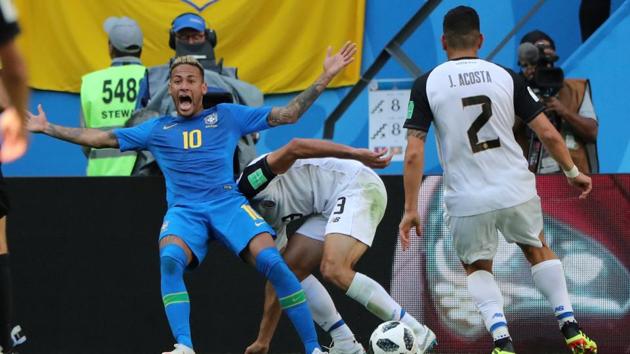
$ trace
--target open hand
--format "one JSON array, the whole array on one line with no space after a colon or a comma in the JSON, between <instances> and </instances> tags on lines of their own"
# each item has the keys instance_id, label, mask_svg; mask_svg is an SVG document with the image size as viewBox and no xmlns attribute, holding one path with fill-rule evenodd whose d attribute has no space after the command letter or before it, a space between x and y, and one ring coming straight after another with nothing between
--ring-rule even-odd
<instances>
[{"instance_id":1,"label":"open hand","mask_svg":"<svg viewBox=\"0 0 630 354\"><path fill-rule=\"evenodd\" d=\"M417 236L421 236L420 227L420 218L418 213L409 212L405 212L401 221L399 225L399 231L402 248L403 252L407 250L410 244L410 239L411 227L415 228Z\"/></svg>"},{"instance_id":2,"label":"open hand","mask_svg":"<svg viewBox=\"0 0 630 354\"><path fill-rule=\"evenodd\" d=\"M365 165L371 168L377 169L381 169L389 166L393 157L392 153L386 156L384 155L387 154L387 150L378 153L367 149L355 149L354 152L356 155L356 159Z\"/></svg>"},{"instance_id":3,"label":"open hand","mask_svg":"<svg viewBox=\"0 0 630 354\"><path fill-rule=\"evenodd\" d=\"M11 162L23 156L27 149L28 145L28 135L23 122L17 111L14 107L9 107L4 111L0 117L0 139L1 143L0 156L0 162Z\"/></svg>"},{"instance_id":4,"label":"open hand","mask_svg":"<svg viewBox=\"0 0 630 354\"><path fill-rule=\"evenodd\" d=\"M336 54L331 56L332 51L332 47L328 47L326 57L323 64L324 72L332 78L338 74L341 70L354 61L354 55L357 50L356 44L349 41L347 41L343 46Z\"/></svg>"},{"instance_id":5,"label":"open hand","mask_svg":"<svg viewBox=\"0 0 630 354\"><path fill-rule=\"evenodd\" d=\"M47 129L49 124L47 120L46 114L43 110L40 103L37 108L38 108L38 114L34 116L31 112L27 111L27 129L32 132L37 133L42 133Z\"/></svg>"}]
</instances>

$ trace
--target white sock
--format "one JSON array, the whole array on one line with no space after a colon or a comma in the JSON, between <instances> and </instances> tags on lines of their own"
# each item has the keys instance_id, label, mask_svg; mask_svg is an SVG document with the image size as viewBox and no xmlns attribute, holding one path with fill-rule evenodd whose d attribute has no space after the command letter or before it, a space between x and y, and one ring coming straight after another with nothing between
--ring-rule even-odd
<instances>
[{"instance_id":1,"label":"white sock","mask_svg":"<svg viewBox=\"0 0 630 354\"><path fill-rule=\"evenodd\" d=\"M427 331L426 327L421 325L416 319L405 311L387 292L380 284L367 276L357 272L354 277L352 282L346 293L346 295L360 303L369 311L385 322L391 320L400 321L410 327L418 338L423 338Z\"/></svg>"},{"instance_id":2,"label":"white sock","mask_svg":"<svg viewBox=\"0 0 630 354\"><path fill-rule=\"evenodd\" d=\"M349 348L354 344L355 338L353 333L345 323L340 315L337 311L332 299L327 291L315 276L310 275L301 282L302 287L307 299L308 306L312 314L313 319L322 329L330 334L337 348L344 349Z\"/></svg>"},{"instance_id":3,"label":"white sock","mask_svg":"<svg viewBox=\"0 0 630 354\"><path fill-rule=\"evenodd\" d=\"M531 267L533 279L536 286L547 299L551 305L559 324L560 328L567 322L576 322L573 313L573 309L569 297L562 264L559 259L554 259L541 262Z\"/></svg>"},{"instance_id":4,"label":"white sock","mask_svg":"<svg viewBox=\"0 0 630 354\"><path fill-rule=\"evenodd\" d=\"M503 297L496 283L493 275L487 271L479 270L467 276L467 282L468 290L483 319L486 328L491 334L495 341L510 336L508 330L507 323L503 309Z\"/></svg>"}]
</instances>

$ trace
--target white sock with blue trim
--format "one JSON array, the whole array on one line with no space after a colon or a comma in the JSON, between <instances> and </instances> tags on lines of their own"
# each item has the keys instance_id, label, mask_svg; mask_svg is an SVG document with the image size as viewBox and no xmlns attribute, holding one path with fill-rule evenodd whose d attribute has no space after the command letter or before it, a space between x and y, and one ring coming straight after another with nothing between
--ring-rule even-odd
<instances>
[{"instance_id":1,"label":"white sock with blue trim","mask_svg":"<svg viewBox=\"0 0 630 354\"><path fill-rule=\"evenodd\" d=\"M346 293L346 295L360 303L369 311L384 321L400 321L411 328L416 336L423 337L427 332L427 328L421 325L414 317L407 313L402 308L379 283L364 274L357 272L354 277L352 282Z\"/></svg>"},{"instance_id":2,"label":"white sock with blue trim","mask_svg":"<svg viewBox=\"0 0 630 354\"><path fill-rule=\"evenodd\" d=\"M548 300L552 307L560 328L567 322L576 322L573 312L573 309L569 297L562 264L559 259L554 259L541 262L531 267L532 274L535 285Z\"/></svg>"},{"instance_id":3,"label":"white sock with blue trim","mask_svg":"<svg viewBox=\"0 0 630 354\"><path fill-rule=\"evenodd\" d=\"M493 275L486 271L480 270L470 274L467 278L467 282L468 290L483 319L486 328L491 334L495 341L504 338L510 337L505 316L503 310L503 297Z\"/></svg>"},{"instance_id":4,"label":"white sock with blue trim","mask_svg":"<svg viewBox=\"0 0 630 354\"><path fill-rule=\"evenodd\" d=\"M314 320L323 330L329 333L334 342L335 347L342 350L354 347L355 336L337 311L333 301L328 292L315 276L310 275L303 280L301 284L306 296L308 305Z\"/></svg>"}]
</instances>

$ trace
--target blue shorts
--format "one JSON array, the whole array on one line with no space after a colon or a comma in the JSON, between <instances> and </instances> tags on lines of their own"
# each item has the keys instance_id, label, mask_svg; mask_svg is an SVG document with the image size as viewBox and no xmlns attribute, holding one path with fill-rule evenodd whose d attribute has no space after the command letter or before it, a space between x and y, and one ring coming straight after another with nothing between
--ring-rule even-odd
<instances>
[{"instance_id":1,"label":"blue shorts","mask_svg":"<svg viewBox=\"0 0 630 354\"><path fill-rule=\"evenodd\" d=\"M270 233L275 239L275 231L252 208L245 197L239 192L235 190L228 190L220 193L210 201L202 203L194 203L169 207L163 221L159 239L171 235L181 238L188 246L196 257L197 263L193 262L193 266L201 263L207 254L209 241L218 240L233 252L240 256L254 237L265 232Z\"/></svg>"}]
</instances>

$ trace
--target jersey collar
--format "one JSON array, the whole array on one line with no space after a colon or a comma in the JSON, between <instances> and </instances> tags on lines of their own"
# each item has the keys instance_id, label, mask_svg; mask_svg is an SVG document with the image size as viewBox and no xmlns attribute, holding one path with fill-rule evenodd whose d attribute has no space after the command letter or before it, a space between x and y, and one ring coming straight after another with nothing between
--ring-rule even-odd
<instances>
[{"instance_id":1,"label":"jersey collar","mask_svg":"<svg viewBox=\"0 0 630 354\"><path fill-rule=\"evenodd\" d=\"M479 57L467 56L463 56L465 57L460 57L449 59L449 61L468 60L467 59L469 60L472 59L479 59Z\"/></svg>"},{"instance_id":2,"label":"jersey collar","mask_svg":"<svg viewBox=\"0 0 630 354\"><path fill-rule=\"evenodd\" d=\"M212 112L212 111L216 106L209 108L203 110L199 113L189 118L181 117L183 116L176 115L175 118L178 121L190 121L198 119L202 117L204 117Z\"/></svg>"}]
</instances>

